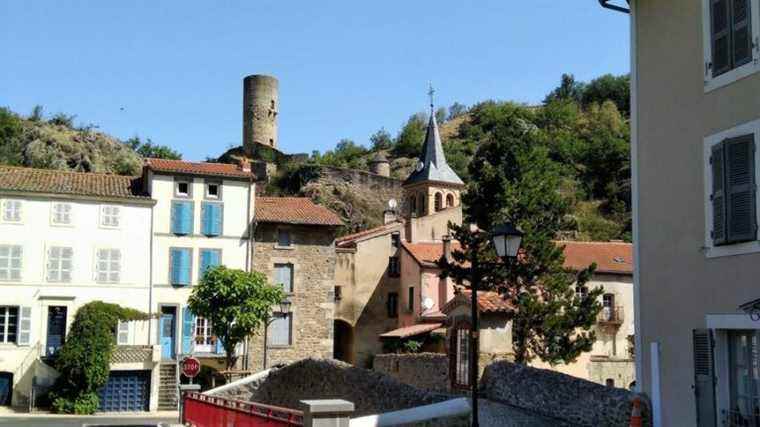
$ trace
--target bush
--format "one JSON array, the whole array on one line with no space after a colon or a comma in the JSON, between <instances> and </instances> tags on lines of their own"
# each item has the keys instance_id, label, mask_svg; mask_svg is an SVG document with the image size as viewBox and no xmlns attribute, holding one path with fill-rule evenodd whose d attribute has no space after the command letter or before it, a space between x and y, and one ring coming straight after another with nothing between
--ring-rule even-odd
<instances>
[{"instance_id":1,"label":"bush","mask_svg":"<svg viewBox=\"0 0 760 427\"><path fill-rule=\"evenodd\" d=\"M114 337L119 321L147 320L149 316L136 310L98 301L93 301L81 307L77 312L66 341L55 362L55 367L61 374L54 385L50 395L53 410L59 413L92 414L97 410L99 403L97 393L108 381L110 360L115 341Z\"/></svg>"}]
</instances>

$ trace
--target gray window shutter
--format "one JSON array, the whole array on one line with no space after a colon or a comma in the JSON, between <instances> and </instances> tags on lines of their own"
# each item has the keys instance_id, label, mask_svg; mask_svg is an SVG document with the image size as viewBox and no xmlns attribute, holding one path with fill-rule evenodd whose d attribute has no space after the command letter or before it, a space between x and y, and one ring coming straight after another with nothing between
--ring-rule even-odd
<instances>
[{"instance_id":1,"label":"gray window shutter","mask_svg":"<svg viewBox=\"0 0 760 427\"><path fill-rule=\"evenodd\" d=\"M732 12L731 16L733 25L732 32L732 44L733 68L749 63L752 59L752 48L751 11L749 0L732 0Z\"/></svg>"},{"instance_id":2,"label":"gray window shutter","mask_svg":"<svg viewBox=\"0 0 760 427\"><path fill-rule=\"evenodd\" d=\"M18 334L17 344L20 345L26 346L30 345L31 341L31 307L20 307L19 313Z\"/></svg>"},{"instance_id":3,"label":"gray window shutter","mask_svg":"<svg viewBox=\"0 0 760 427\"><path fill-rule=\"evenodd\" d=\"M711 44L712 50L712 76L715 77L724 73L731 69L731 44L730 19L730 0L710 0L711 8Z\"/></svg>"},{"instance_id":4,"label":"gray window shutter","mask_svg":"<svg viewBox=\"0 0 760 427\"><path fill-rule=\"evenodd\" d=\"M693 345L694 361L695 383L694 387L697 415L697 427L716 427L715 383L713 353L714 343L711 330L703 329L695 329L693 332Z\"/></svg>"},{"instance_id":5,"label":"gray window shutter","mask_svg":"<svg viewBox=\"0 0 760 427\"><path fill-rule=\"evenodd\" d=\"M712 154L710 160L712 175L712 193L710 198L713 212L712 233L713 245L718 246L726 243L726 219L724 165L724 143L718 143L712 149Z\"/></svg>"},{"instance_id":6,"label":"gray window shutter","mask_svg":"<svg viewBox=\"0 0 760 427\"><path fill-rule=\"evenodd\" d=\"M754 141L754 135L747 135L725 141L724 153L726 166L725 183L727 202L727 220L728 241L733 242L738 242L756 240L757 231L756 224Z\"/></svg>"}]
</instances>

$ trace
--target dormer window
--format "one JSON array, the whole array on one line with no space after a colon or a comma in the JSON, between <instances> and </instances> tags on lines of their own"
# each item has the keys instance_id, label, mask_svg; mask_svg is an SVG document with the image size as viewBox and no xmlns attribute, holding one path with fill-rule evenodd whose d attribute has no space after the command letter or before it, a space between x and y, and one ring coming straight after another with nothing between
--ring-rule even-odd
<instances>
[{"instance_id":1,"label":"dormer window","mask_svg":"<svg viewBox=\"0 0 760 427\"><path fill-rule=\"evenodd\" d=\"M180 197L191 197L191 186L189 181L181 180L177 180L179 181L175 181L175 196Z\"/></svg>"}]
</instances>

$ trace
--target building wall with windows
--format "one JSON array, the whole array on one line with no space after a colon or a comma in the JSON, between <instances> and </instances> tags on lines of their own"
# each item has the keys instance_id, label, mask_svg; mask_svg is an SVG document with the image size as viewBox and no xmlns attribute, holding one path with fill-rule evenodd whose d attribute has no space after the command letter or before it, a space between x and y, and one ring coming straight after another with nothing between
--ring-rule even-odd
<instances>
[{"instance_id":1,"label":"building wall with windows","mask_svg":"<svg viewBox=\"0 0 760 427\"><path fill-rule=\"evenodd\" d=\"M733 378L710 371L713 359L718 372L731 366L730 360L717 358L727 348L720 336L739 327L757 331L760 323L745 321L738 305L760 298L756 283L760 270L760 256L757 229L757 149L758 140L757 121L760 117L760 53L757 42L760 26L760 2L754 0L739 1L677 0L670 1L640 0L631 2L634 30L633 50L634 116L633 136L634 197L637 250L637 303L638 307L636 355L639 385L653 400L655 411L660 406L661 425L714 425L729 421L730 412L739 408L745 418L757 410L739 397L748 394L759 395L757 376ZM749 136L754 143L754 157L745 145L730 154L738 168L723 162L710 163L716 143ZM734 188L724 187L735 195L726 199L712 172L715 164L727 165ZM718 239L731 222L738 227L735 242ZM743 384L748 386L742 393L730 390ZM731 198L736 203L729 209L725 203ZM711 352L711 335L715 341L715 352Z\"/></svg>"},{"instance_id":2,"label":"building wall with windows","mask_svg":"<svg viewBox=\"0 0 760 427\"><path fill-rule=\"evenodd\" d=\"M139 203L115 199L81 198L71 196L0 193L0 289L4 295L0 309L0 369L14 374L13 404L22 404L28 396L32 377L36 374L41 385L52 382L52 370L40 366L39 358L52 354L60 347L79 307L89 302L98 300L149 312L150 277L145 255L150 251L150 227L152 203L148 200ZM148 322L134 322L127 325L118 344L124 345L150 345Z\"/></svg>"},{"instance_id":3,"label":"building wall with windows","mask_svg":"<svg viewBox=\"0 0 760 427\"><path fill-rule=\"evenodd\" d=\"M195 318L187 308L187 301L194 286L200 282L203 269L217 265L224 265L230 268L248 270L250 244L247 231L254 207L255 192L253 183L246 179L233 179L185 173L166 173L150 171L147 175L148 191L156 203L154 210L152 231L154 241L152 250L153 276L152 309L154 313L167 314L167 310L174 315L173 328L173 351L163 353L164 359L192 352L199 356L220 357L224 351L213 336L209 336L209 329L202 319ZM153 322L154 342L161 343L161 316Z\"/></svg>"},{"instance_id":4,"label":"building wall with windows","mask_svg":"<svg viewBox=\"0 0 760 427\"><path fill-rule=\"evenodd\" d=\"M336 256L334 243L336 230L331 226L306 225L260 222L256 224L253 252L253 269L267 275L270 283L282 285L291 303L290 311L287 316L281 316L277 307L272 308L275 314L267 330L267 368L277 364L294 362L305 357L333 358L333 323L335 308L335 272ZM262 330L249 338L247 349L247 366L240 367L254 371L262 369L264 364L264 331Z\"/></svg>"}]
</instances>

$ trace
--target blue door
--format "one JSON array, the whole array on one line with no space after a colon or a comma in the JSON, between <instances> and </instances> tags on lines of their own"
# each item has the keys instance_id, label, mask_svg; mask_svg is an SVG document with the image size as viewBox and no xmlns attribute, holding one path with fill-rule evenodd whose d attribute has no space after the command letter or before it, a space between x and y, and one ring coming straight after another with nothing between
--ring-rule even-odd
<instances>
[{"instance_id":1,"label":"blue door","mask_svg":"<svg viewBox=\"0 0 760 427\"><path fill-rule=\"evenodd\" d=\"M11 406L12 394L13 374L6 372L0 372L0 406Z\"/></svg>"},{"instance_id":2,"label":"blue door","mask_svg":"<svg viewBox=\"0 0 760 427\"><path fill-rule=\"evenodd\" d=\"M147 411L149 408L150 386L150 371L145 370L143 371L111 371L107 382L105 386L99 390L99 410L104 412L141 411Z\"/></svg>"},{"instance_id":3,"label":"blue door","mask_svg":"<svg viewBox=\"0 0 760 427\"><path fill-rule=\"evenodd\" d=\"M176 346L176 307L162 307L161 311L160 326L159 328L160 332L160 342L162 349L162 359L174 359Z\"/></svg>"}]
</instances>

